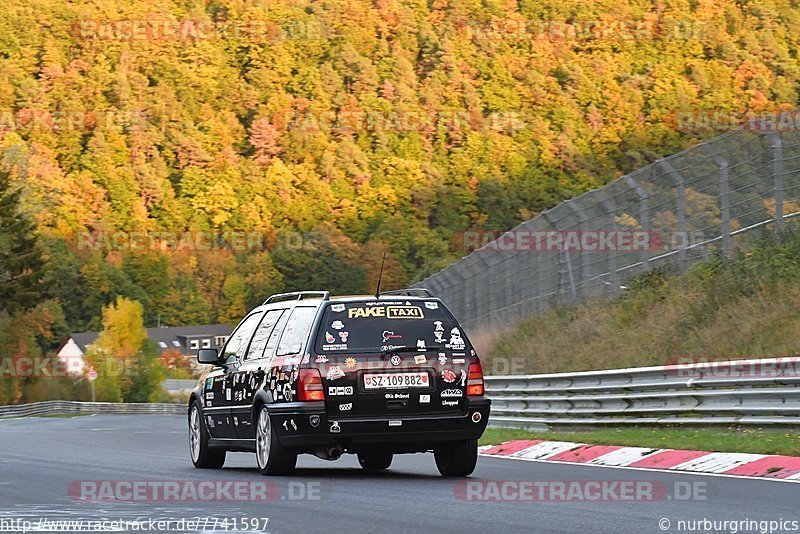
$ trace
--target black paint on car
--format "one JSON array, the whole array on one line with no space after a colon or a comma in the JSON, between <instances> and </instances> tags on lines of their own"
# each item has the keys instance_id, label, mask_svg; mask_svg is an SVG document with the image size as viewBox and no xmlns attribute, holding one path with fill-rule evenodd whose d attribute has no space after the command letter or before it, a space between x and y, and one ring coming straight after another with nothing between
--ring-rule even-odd
<instances>
[{"instance_id":1,"label":"black paint on car","mask_svg":"<svg viewBox=\"0 0 800 534\"><path fill-rule=\"evenodd\" d=\"M481 363L461 326L443 303L422 288L384 292L378 296L330 297L328 292L300 292L275 295L250 312L236 328L219 355L213 348L198 351L198 362L214 366L199 380L189 402L190 450L196 468L222 468L227 451L255 452L259 469L264 474L291 474L299 454L311 454L332 461L347 453L356 454L362 468L373 470L388 469L395 454L433 452L438 470L444 476L467 476L473 472L477 459L477 441L487 426L491 402L485 397Z\"/></svg>"}]
</instances>

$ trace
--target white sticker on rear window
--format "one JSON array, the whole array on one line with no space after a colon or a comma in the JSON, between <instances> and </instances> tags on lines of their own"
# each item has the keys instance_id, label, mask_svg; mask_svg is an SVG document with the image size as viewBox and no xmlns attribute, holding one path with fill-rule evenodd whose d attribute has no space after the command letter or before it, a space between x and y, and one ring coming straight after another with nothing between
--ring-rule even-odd
<instances>
[{"instance_id":1,"label":"white sticker on rear window","mask_svg":"<svg viewBox=\"0 0 800 534\"><path fill-rule=\"evenodd\" d=\"M326 378L330 381L339 379L345 376L345 374L339 366L331 366L328 370Z\"/></svg>"},{"instance_id":2,"label":"white sticker on rear window","mask_svg":"<svg viewBox=\"0 0 800 534\"><path fill-rule=\"evenodd\" d=\"M460 332L458 328L454 327L451 331L450 339L450 343L445 347L455 350L462 350L465 348L465 344Z\"/></svg>"},{"instance_id":3,"label":"white sticker on rear window","mask_svg":"<svg viewBox=\"0 0 800 534\"><path fill-rule=\"evenodd\" d=\"M390 339L401 339L403 335L396 334L396 333L392 331L384 330L382 333L383 342L385 343L386 342Z\"/></svg>"}]
</instances>

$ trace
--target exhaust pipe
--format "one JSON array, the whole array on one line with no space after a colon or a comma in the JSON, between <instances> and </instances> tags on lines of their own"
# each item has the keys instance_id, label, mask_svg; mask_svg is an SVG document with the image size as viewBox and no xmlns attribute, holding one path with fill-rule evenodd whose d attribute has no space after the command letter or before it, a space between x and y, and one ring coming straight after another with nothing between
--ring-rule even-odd
<instances>
[{"instance_id":1,"label":"exhaust pipe","mask_svg":"<svg viewBox=\"0 0 800 534\"><path fill-rule=\"evenodd\" d=\"M327 447L327 453L331 460L337 460L341 457L343 453L343 449L338 445L336 445Z\"/></svg>"},{"instance_id":2,"label":"exhaust pipe","mask_svg":"<svg viewBox=\"0 0 800 534\"><path fill-rule=\"evenodd\" d=\"M336 443L332 443L326 446L313 448L313 454L319 458L330 461L334 461L339 459L342 455L344 451L341 445Z\"/></svg>"}]
</instances>

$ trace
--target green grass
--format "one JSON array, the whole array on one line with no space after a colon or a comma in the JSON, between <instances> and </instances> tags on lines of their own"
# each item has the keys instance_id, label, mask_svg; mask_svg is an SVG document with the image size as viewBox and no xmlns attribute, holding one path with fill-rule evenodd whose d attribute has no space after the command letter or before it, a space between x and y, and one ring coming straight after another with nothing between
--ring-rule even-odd
<instances>
[{"instance_id":1,"label":"green grass","mask_svg":"<svg viewBox=\"0 0 800 534\"><path fill-rule=\"evenodd\" d=\"M783 431L759 429L736 429L676 428L624 427L575 432L534 432L517 429L487 429L479 443L483 445L499 444L509 440L528 439L542 439L556 441L570 441L582 443L696 450L715 452L738 452L800 456L800 432Z\"/></svg>"}]
</instances>

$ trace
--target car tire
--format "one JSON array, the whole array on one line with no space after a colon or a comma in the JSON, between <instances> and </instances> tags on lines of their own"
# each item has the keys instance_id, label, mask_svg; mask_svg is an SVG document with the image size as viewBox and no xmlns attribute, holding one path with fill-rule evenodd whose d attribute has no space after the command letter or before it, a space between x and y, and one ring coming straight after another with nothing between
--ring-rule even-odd
<instances>
[{"instance_id":1,"label":"car tire","mask_svg":"<svg viewBox=\"0 0 800 534\"><path fill-rule=\"evenodd\" d=\"M371 454L359 454L358 457L359 464L366 470L376 471L388 469L393 461L393 453L373 453Z\"/></svg>"},{"instance_id":2,"label":"car tire","mask_svg":"<svg viewBox=\"0 0 800 534\"><path fill-rule=\"evenodd\" d=\"M189 414L189 437L190 453L193 463L196 468L212 469L219 469L224 465L226 457L226 450L213 449L209 447L209 433L203 421L202 410L199 402L196 400L191 403Z\"/></svg>"},{"instance_id":3,"label":"car tire","mask_svg":"<svg viewBox=\"0 0 800 534\"><path fill-rule=\"evenodd\" d=\"M456 442L446 443L434 449L434 453L436 465L441 475L447 477L465 477L471 475L476 466L478 454L478 447L477 440L466 440Z\"/></svg>"},{"instance_id":4,"label":"car tire","mask_svg":"<svg viewBox=\"0 0 800 534\"><path fill-rule=\"evenodd\" d=\"M256 455L258 467L262 475L287 475L292 473L295 469L298 455L296 451L282 447L278 439L275 429L271 423L271 419L266 406L262 406L257 416L256 423Z\"/></svg>"}]
</instances>

